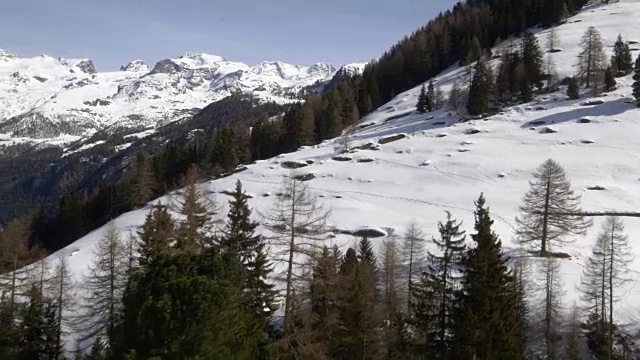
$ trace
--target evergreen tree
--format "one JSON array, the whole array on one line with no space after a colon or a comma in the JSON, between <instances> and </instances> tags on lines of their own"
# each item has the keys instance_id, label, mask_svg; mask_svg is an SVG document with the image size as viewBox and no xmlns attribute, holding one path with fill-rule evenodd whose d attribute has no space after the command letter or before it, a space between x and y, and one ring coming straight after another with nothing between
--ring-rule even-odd
<instances>
[{"instance_id":1,"label":"evergreen tree","mask_svg":"<svg viewBox=\"0 0 640 360\"><path fill-rule=\"evenodd\" d=\"M579 90L579 86L578 81L575 77L571 77L569 80L567 90L567 95L569 99L574 100L579 99L580 95Z\"/></svg>"},{"instance_id":2,"label":"evergreen tree","mask_svg":"<svg viewBox=\"0 0 640 360\"><path fill-rule=\"evenodd\" d=\"M332 251L325 246L314 261L312 276L309 287L310 308L312 327L318 334L318 342L322 344L324 354L330 354L336 357L339 353L338 347L337 328L340 326L338 308L338 301L339 293L337 290L341 285L338 272L341 260L341 255L337 247Z\"/></svg>"},{"instance_id":3,"label":"evergreen tree","mask_svg":"<svg viewBox=\"0 0 640 360\"><path fill-rule=\"evenodd\" d=\"M245 270L245 281L244 290L249 295L251 303L249 305L251 312L262 325L266 336L266 332L270 317L274 308L274 299L275 295L274 286L266 282L272 271L272 266L267 256L266 241L262 235L256 234L257 222L252 221L250 209L247 202L248 197L242 188L241 182L237 181L235 190L229 203L230 207L227 216L228 220L219 244L221 251L235 257Z\"/></svg>"},{"instance_id":4,"label":"evergreen tree","mask_svg":"<svg viewBox=\"0 0 640 360\"><path fill-rule=\"evenodd\" d=\"M640 55L639 55L635 62L633 79L634 81L632 85L632 94L637 101L637 106L640 107Z\"/></svg>"},{"instance_id":5,"label":"evergreen tree","mask_svg":"<svg viewBox=\"0 0 640 360\"><path fill-rule=\"evenodd\" d=\"M194 165L191 166L182 180L183 189L180 190L178 196L174 201L172 205L181 216L176 225L176 243L175 247L176 251L190 253L200 253L204 247L212 242L214 224L212 217L218 210L217 206L201 189L197 183L199 173L199 169Z\"/></svg>"},{"instance_id":6,"label":"evergreen tree","mask_svg":"<svg viewBox=\"0 0 640 360\"><path fill-rule=\"evenodd\" d=\"M416 319L418 331L425 333L427 341L428 351L434 359L444 359L448 358L452 349L452 335L455 328L454 315L460 279L459 269L465 248L465 240L464 231L460 230L461 225L452 218L451 214L447 212L447 219L445 223L439 222L438 227L441 239L432 239L440 251L440 255L429 254L427 269L422 278L421 283L416 285L413 298L415 298L414 315Z\"/></svg>"},{"instance_id":7,"label":"evergreen tree","mask_svg":"<svg viewBox=\"0 0 640 360\"><path fill-rule=\"evenodd\" d=\"M250 302L249 295L243 291L244 279L242 267L235 257L220 253L214 248L210 248L199 254L180 253L160 255L138 272L134 273L123 297L122 334L117 345L117 358L148 359L255 359L258 344L263 339L262 328L253 320L253 316L245 305Z\"/></svg>"},{"instance_id":8,"label":"evergreen tree","mask_svg":"<svg viewBox=\"0 0 640 360\"><path fill-rule=\"evenodd\" d=\"M42 293L38 287L34 284L28 293L29 303L25 309L21 320L20 327L21 340L19 345L20 351L17 356L18 359L58 360L62 353L62 348L60 344L57 340L56 331L56 310L50 303L44 299Z\"/></svg>"},{"instance_id":9,"label":"evergreen tree","mask_svg":"<svg viewBox=\"0 0 640 360\"><path fill-rule=\"evenodd\" d=\"M471 236L476 246L466 251L463 261L463 277L456 310L456 332L455 347L459 352L460 358L473 359L524 359L525 355L521 346L524 341L520 320L513 306L515 281L508 268L501 247L501 241L492 229L493 221L485 204L485 197L481 194L476 203L475 218L475 227L476 233Z\"/></svg>"},{"instance_id":10,"label":"evergreen tree","mask_svg":"<svg viewBox=\"0 0 640 360\"><path fill-rule=\"evenodd\" d=\"M433 81L430 81L428 85L428 89L426 95L425 104L425 108L427 112L433 111L435 107L436 99L436 94L434 85Z\"/></svg>"},{"instance_id":11,"label":"evergreen tree","mask_svg":"<svg viewBox=\"0 0 640 360\"><path fill-rule=\"evenodd\" d=\"M561 338L560 332L562 312L562 297L564 293L560 271L560 266L557 259L553 257L548 257L540 264L539 275L539 282L542 286L540 290L540 299L542 303L542 331L544 335L544 341L546 349L546 357L549 359L557 358L558 344Z\"/></svg>"},{"instance_id":12,"label":"evergreen tree","mask_svg":"<svg viewBox=\"0 0 640 360\"><path fill-rule=\"evenodd\" d=\"M543 63L542 54L536 37L532 33L527 31L523 36L521 51L522 55L522 62L526 76L527 83L531 86L540 88L542 83L543 67Z\"/></svg>"},{"instance_id":13,"label":"evergreen tree","mask_svg":"<svg viewBox=\"0 0 640 360\"><path fill-rule=\"evenodd\" d=\"M490 67L489 66L484 59L480 59L475 65L473 79L469 91L467 110L470 115L475 116L489 113L491 104L492 83L493 81Z\"/></svg>"},{"instance_id":14,"label":"evergreen tree","mask_svg":"<svg viewBox=\"0 0 640 360\"><path fill-rule=\"evenodd\" d=\"M538 168L533 174L535 181L530 183L530 189L523 199L524 203L521 207L522 216L516 219L518 226L517 235L521 244L538 244L540 256L547 256L550 245L563 242L563 237L569 234L583 234L591 225L590 221L585 220L583 216L579 215L580 211L579 206L580 196L573 193L570 182L567 178L563 168L550 158Z\"/></svg>"},{"instance_id":15,"label":"evergreen tree","mask_svg":"<svg viewBox=\"0 0 640 360\"><path fill-rule=\"evenodd\" d=\"M358 250L348 249L340 268L340 281L341 285L339 297L339 311L340 330L337 335L341 357L359 359L375 359L378 351L378 339L376 339L376 330L380 325L375 306L377 302L377 272L376 259L370 241L365 237L359 243Z\"/></svg>"},{"instance_id":16,"label":"evergreen tree","mask_svg":"<svg viewBox=\"0 0 640 360\"><path fill-rule=\"evenodd\" d=\"M480 41L477 36L473 36L467 48L467 54L465 58L465 64L469 65L476 61L480 60L483 55L483 49Z\"/></svg>"},{"instance_id":17,"label":"evergreen tree","mask_svg":"<svg viewBox=\"0 0 640 360\"><path fill-rule=\"evenodd\" d=\"M171 243L175 237L175 224L166 206L161 205L156 207L148 213L144 223L138 232L138 236L140 241L138 263L143 266L150 262L154 258L160 255L165 254L170 252Z\"/></svg>"},{"instance_id":18,"label":"evergreen tree","mask_svg":"<svg viewBox=\"0 0 640 360\"><path fill-rule=\"evenodd\" d=\"M427 112L427 101L428 103L427 96L426 88L423 83L418 98L416 107L418 112L422 114Z\"/></svg>"},{"instance_id":19,"label":"evergreen tree","mask_svg":"<svg viewBox=\"0 0 640 360\"><path fill-rule=\"evenodd\" d=\"M610 66L605 70L604 79L604 92L609 92L615 90L617 83L613 71Z\"/></svg>"},{"instance_id":20,"label":"evergreen tree","mask_svg":"<svg viewBox=\"0 0 640 360\"><path fill-rule=\"evenodd\" d=\"M613 50L613 54L611 60L611 67L614 77L620 77L625 76L629 74L633 71L633 61L631 52L628 44L622 40L621 34L619 35L614 45Z\"/></svg>"}]
</instances>

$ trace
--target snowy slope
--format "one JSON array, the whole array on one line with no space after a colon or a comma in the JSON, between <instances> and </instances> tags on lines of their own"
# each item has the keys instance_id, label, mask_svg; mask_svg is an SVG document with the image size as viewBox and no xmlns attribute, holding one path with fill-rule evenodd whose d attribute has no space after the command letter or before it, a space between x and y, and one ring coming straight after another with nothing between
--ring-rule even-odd
<instances>
[{"instance_id":1,"label":"snowy slope","mask_svg":"<svg viewBox=\"0 0 640 360\"><path fill-rule=\"evenodd\" d=\"M437 235L437 223L445 217L445 209L464 222L464 227L470 234L473 222L473 202L483 191L495 220L495 228L508 251L517 251L514 236L515 218L533 172L545 159L552 158L563 164L576 192L582 194L582 207L589 211L615 210L632 212L640 211L640 112L629 100L631 78L619 79L618 90L600 98L605 104L594 106L583 106L588 94L580 100L568 101L563 92L541 96L532 103L512 107L491 118L461 123L457 116L444 111L422 115L413 112L419 88L407 91L362 120L351 136L351 146L355 147L399 134L407 134L406 138L380 145L377 150L354 150L349 161L331 159L337 154L338 141L331 141L251 165L244 171L225 178L204 183L203 188L217 194L217 200L226 203L229 197L219 192L233 189L234 183L239 178L251 196L250 205L262 213L268 212L284 176L291 176L290 171L282 166L283 162L313 160L312 164L298 170L299 174L314 172L318 176L307 183L326 208L332 208L330 225L341 230L354 230L364 227L374 227L385 231L390 236L401 235L408 222L416 221L429 237ZM561 77L572 75L580 37L588 26L596 26L602 33L606 46L609 50L619 32L628 40L640 40L640 30L633 21L640 15L640 1L623 1L619 3L587 9L557 28L564 51L553 55ZM629 274L633 280L621 289L622 300L616 315L619 322L637 332L640 309L640 248L640 218L626 218L625 224L636 259ZM570 259L560 260L567 294L563 301L568 305L579 299L578 285L584 264L604 218L596 218L594 226L586 236L574 237L574 244L552 249L570 254ZM104 226L50 257L68 256L77 280L85 272L97 240L105 230ZM143 223L148 208L122 215L113 222L125 235ZM446 89L455 79L464 79L465 69L453 68L435 80ZM344 246L352 245L357 239L337 232L328 242ZM551 126L557 133L544 133L546 126ZM587 190L595 186L605 187L602 191ZM166 197L154 201L166 203L170 200ZM375 238L373 244L380 245L382 238ZM543 40L546 34L544 30L537 35ZM577 122L584 118L590 119L588 123Z\"/></svg>"},{"instance_id":2,"label":"snowy slope","mask_svg":"<svg viewBox=\"0 0 640 360\"><path fill-rule=\"evenodd\" d=\"M337 72L333 66L321 63L308 67L293 65L280 62L264 62L252 67L243 63L229 61L219 56L195 53L187 53L177 58L160 60L151 70L144 62L137 60L123 66L119 72L98 72L91 60L56 59L45 55L34 58L22 58L0 49L0 132L19 142L20 138L45 139L59 138L64 135L81 136L109 127L144 127L155 126L187 116L211 103L237 92L253 93L261 99L282 102L294 101L301 89L319 82L328 81Z\"/></svg>"}]
</instances>

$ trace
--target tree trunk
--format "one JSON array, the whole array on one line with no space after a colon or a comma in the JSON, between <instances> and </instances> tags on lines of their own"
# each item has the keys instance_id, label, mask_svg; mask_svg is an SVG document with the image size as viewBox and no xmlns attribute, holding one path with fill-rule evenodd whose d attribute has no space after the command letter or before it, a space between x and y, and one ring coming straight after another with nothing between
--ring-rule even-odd
<instances>
[{"instance_id":1,"label":"tree trunk","mask_svg":"<svg viewBox=\"0 0 640 360\"><path fill-rule=\"evenodd\" d=\"M407 314L410 315L411 313L411 309L412 287L412 276L413 254L413 247L414 243L413 240L411 241L410 250L409 266L408 283L407 305Z\"/></svg>"},{"instance_id":2,"label":"tree trunk","mask_svg":"<svg viewBox=\"0 0 640 360\"><path fill-rule=\"evenodd\" d=\"M292 284L293 258L294 258L295 234L295 205L296 191L295 187L297 183L293 182L292 205L290 229L289 255L288 262L288 267L286 279L285 312L284 327L284 331L285 335L288 335L290 330L290 321L291 313L290 315Z\"/></svg>"},{"instance_id":3,"label":"tree trunk","mask_svg":"<svg viewBox=\"0 0 640 360\"><path fill-rule=\"evenodd\" d=\"M542 231L541 246L540 255L545 256L547 252L547 242L548 224L550 196L550 178L548 178L547 181L545 195L545 201L543 219L543 226Z\"/></svg>"},{"instance_id":4,"label":"tree trunk","mask_svg":"<svg viewBox=\"0 0 640 360\"><path fill-rule=\"evenodd\" d=\"M610 256L609 263L610 261L609 274L609 316L608 349L608 360L612 360L613 344L613 277L614 255L614 246L615 226L612 225L611 230Z\"/></svg>"}]
</instances>

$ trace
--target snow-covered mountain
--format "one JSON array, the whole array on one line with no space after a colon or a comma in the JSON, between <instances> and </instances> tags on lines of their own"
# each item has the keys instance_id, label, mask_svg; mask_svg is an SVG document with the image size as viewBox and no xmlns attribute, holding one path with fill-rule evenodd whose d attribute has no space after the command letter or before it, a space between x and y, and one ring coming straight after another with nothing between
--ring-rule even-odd
<instances>
[{"instance_id":1,"label":"snow-covered mountain","mask_svg":"<svg viewBox=\"0 0 640 360\"><path fill-rule=\"evenodd\" d=\"M351 152L337 157L340 138L248 166L246 170L227 177L201 184L204 190L217 195L217 201L226 203L226 194L239 179L251 196L249 203L256 210L267 213L279 191L283 176L292 176L288 164L295 162L303 166L296 171L306 175L310 189L326 208L331 208L330 225L335 228L335 236L326 242L344 247L353 244L357 239L343 232L366 228L377 230L382 236L373 240L377 246L385 236L400 236L407 225L414 220L424 231L427 238L437 234L437 223L445 218L445 209L464 222L464 229L472 233L474 200L484 192L495 221L495 228L508 253L518 248L514 240L515 219L534 170L547 159L553 158L564 167L577 193L582 194L582 208L594 212L612 210L627 212L640 212L640 111L630 96L632 80L629 76L618 80L618 89L594 99L584 92L580 100L567 100L564 87L556 93L539 96L531 103L506 108L499 114L485 119L463 122L449 109L421 115L414 111L420 87L404 92L362 120L350 136ZM582 34L591 25L601 31L608 54L619 33L630 42L640 41L640 29L635 22L640 14L640 1L623 0L619 3L589 7L556 28L564 50L552 55L560 77L572 76ZM640 278L640 219L624 218L635 258L629 276L633 280L620 289L621 300L616 310L616 319L624 329L635 335L640 331L640 287L636 286ZM580 300L577 288L583 268L604 218L596 218L594 225L586 235L573 237L573 243L552 249L567 253L572 257L560 260L562 277L567 295L562 299L567 307ZM105 225L51 256L50 260L63 256L68 258L78 281L86 270L98 239L105 231ZM150 208L125 213L112 222L124 235L142 224ZM456 68L446 71L433 80L446 91L457 80L462 82L467 76L466 68ZM543 45L549 30L536 33ZM152 202L166 204L171 198L166 196ZM268 72L278 72L278 66L269 65ZM532 264L540 260L531 257Z\"/></svg>"},{"instance_id":2,"label":"snow-covered mountain","mask_svg":"<svg viewBox=\"0 0 640 360\"><path fill-rule=\"evenodd\" d=\"M151 68L140 60L133 61L115 72L99 72L91 60L54 58L46 55L33 58L23 58L4 50L0 50L0 134L5 134L0 138L15 140L19 138L48 139L57 138L62 141L91 134L97 130L112 127L149 127L184 118L211 103L237 92L252 93L262 99L284 103L298 100L300 90L313 84L330 80L337 70L332 66L322 62L309 67L293 65L280 62L263 62L253 67L243 63L229 61L219 56L199 53L188 53L176 58L160 60Z\"/></svg>"}]
</instances>

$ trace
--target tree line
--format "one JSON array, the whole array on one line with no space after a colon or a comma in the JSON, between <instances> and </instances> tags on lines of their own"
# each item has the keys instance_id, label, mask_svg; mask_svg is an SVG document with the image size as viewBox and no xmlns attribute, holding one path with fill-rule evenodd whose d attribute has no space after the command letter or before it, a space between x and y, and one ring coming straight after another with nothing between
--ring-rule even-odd
<instances>
[{"instance_id":1,"label":"tree line","mask_svg":"<svg viewBox=\"0 0 640 360\"><path fill-rule=\"evenodd\" d=\"M525 194L515 236L522 246L520 252L506 254L494 229L491 213L482 193L475 202L473 231L468 242L463 225L447 211L435 235L429 240L415 223L409 224L403 237L388 237L376 248L366 236L345 250L331 244L330 229L326 222L329 214L309 188L293 176L287 177L269 209L256 220L240 181L231 196L226 216L197 181L198 169L192 166L182 180L183 188L166 201L150 208L145 223L133 234L122 234L114 224L105 227L96 245L88 272L79 279L71 275L67 258L62 256L52 264L47 261L32 262L36 255L28 247L29 229L15 221L2 232L0 326L0 354L3 359L64 359L69 353L62 350L77 348L73 359L431 359L501 359L554 358L583 359L579 343L586 343L592 355L599 359L626 359L632 356L625 334L615 323L615 312L632 258L622 220L612 217L607 218L583 267L581 307L565 305L560 265L565 254L557 251L570 235L583 234L592 224L584 216L562 166L550 159L535 170L529 191Z\"/></svg>"}]
</instances>

